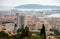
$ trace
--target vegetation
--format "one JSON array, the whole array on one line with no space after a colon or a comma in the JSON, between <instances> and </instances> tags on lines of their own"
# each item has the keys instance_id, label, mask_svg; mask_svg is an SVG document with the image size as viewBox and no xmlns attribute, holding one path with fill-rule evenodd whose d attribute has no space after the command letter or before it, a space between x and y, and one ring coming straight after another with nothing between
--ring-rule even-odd
<instances>
[{"instance_id":1,"label":"vegetation","mask_svg":"<svg viewBox=\"0 0 60 39\"><path fill-rule=\"evenodd\" d=\"M21 29L18 29L18 34L10 36L6 33L3 31L0 32L0 39L46 39L45 28L44 24L43 23L42 28L40 32L40 34L33 33L37 35L31 35L33 34L29 31L29 27L26 26L25 29L23 24ZM19 33L20 32L22 33Z\"/></svg>"},{"instance_id":2,"label":"vegetation","mask_svg":"<svg viewBox=\"0 0 60 39\"><path fill-rule=\"evenodd\" d=\"M36 36L26 37L23 39L40 39L42 38L38 35L34 35Z\"/></svg>"},{"instance_id":3,"label":"vegetation","mask_svg":"<svg viewBox=\"0 0 60 39\"><path fill-rule=\"evenodd\" d=\"M25 30L25 36L28 37L29 29L26 25Z\"/></svg>"},{"instance_id":4,"label":"vegetation","mask_svg":"<svg viewBox=\"0 0 60 39\"><path fill-rule=\"evenodd\" d=\"M54 32L54 36L60 36L60 32L55 29L51 29L49 30Z\"/></svg>"},{"instance_id":5,"label":"vegetation","mask_svg":"<svg viewBox=\"0 0 60 39\"><path fill-rule=\"evenodd\" d=\"M60 36L60 32L54 32L54 36Z\"/></svg>"},{"instance_id":6,"label":"vegetation","mask_svg":"<svg viewBox=\"0 0 60 39\"><path fill-rule=\"evenodd\" d=\"M43 23L42 28L40 34L40 36L43 38L41 39L46 39L45 27Z\"/></svg>"},{"instance_id":7,"label":"vegetation","mask_svg":"<svg viewBox=\"0 0 60 39\"><path fill-rule=\"evenodd\" d=\"M4 39L2 38L7 39L9 38L9 35L3 31L1 31L0 34L0 39Z\"/></svg>"}]
</instances>

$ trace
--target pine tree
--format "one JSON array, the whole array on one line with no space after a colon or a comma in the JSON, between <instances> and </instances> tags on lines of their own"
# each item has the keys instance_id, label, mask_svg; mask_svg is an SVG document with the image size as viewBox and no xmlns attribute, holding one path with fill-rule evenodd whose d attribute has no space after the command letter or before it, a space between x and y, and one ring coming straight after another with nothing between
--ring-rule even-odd
<instances>
[{"instance_id":1,"label":"pine tree","mask_svg":"<svg viewBox=\"0 0 60 39\"><path fill-rule=\"evenodd\" d=\"M22 25L21 30L21 36L20 34L19 39L23 39L25 36L25 32L24 25Z\"/></svg>"},{"instance_id":2,"label":"pine tree","mask_svg":"<svg viewBox=\"0 0 60 39\"><path fill-rule=\"evenodd\" d=\"M25 36L28 37L29 29L30 28L26 26L25 29Z\"/></svg>"},{"instance_id":3,"label":"pine tree","mask_svg":"<svg viewBox=\"0 0 60 39\"><path fill-rule=\"evenodd\" d=\"M40 37L41 35L43 39L46 39L45 27L43 23L42 28L40 33Z\"/></svg>"}]
</instances>

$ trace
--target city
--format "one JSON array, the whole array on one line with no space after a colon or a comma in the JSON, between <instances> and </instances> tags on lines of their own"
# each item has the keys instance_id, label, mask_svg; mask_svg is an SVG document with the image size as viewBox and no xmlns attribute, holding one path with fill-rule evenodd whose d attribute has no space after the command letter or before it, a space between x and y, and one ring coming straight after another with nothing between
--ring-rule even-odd
<instances>
[{"instance_id":1,"label":"city","mask_svg":"<svg viewBox=\"0 0 60 39\"><path fill-rule=\"evenodd\" d=\"M15 12L17 12L17 10L15 10L15 11L14 10L9 12L9 13L7 12L8 14L4 14L5 13L5 10L4 13L0 14L0 31L4 31L10 34L10 35L12 35L18 32L17 31L20 28L21 29L22 25L24 25L25 28L27 26L29 27L29 31L31 31L31 32L39 32L39 29L41 29L42 28L42 24L44 24L45 25L45 27L46 28L45 31L46 31L46 35L49 37L50 34L53 34L54 35L54 30L57 30L58 32L60 32L60 25L59 24L60 24L60 18L57 18L57 17L49 17L45 14L46 13L46 10L45 11L44 10L41 11L41 10L37 10L37 11L36 10L34 11L34 10L31 11L31 10L22 10L23 11L19 10L20 12L16 13ZM14 11L14 14L10 14L10 12L13 13L13 11ZM40 13L41 16L38 16L39 14L38 13ZM44 14L41 14L41 12ZM30 13L32 13L31 15ZM51 31L52 29L53 31ZM52 37L54 37L53 35ZM27 13L27 12L29 12ZM15 25L17 25L15 26ZM3 12L3 11L2 11ZM44 11L44 12L43 11ZM49 13L49 12L48 12ZM26 14L25 14L26 13ZM36 13L37 13L37 14ZM4 14L4 15L3 14ZM36 14L36 15L35 15ZM43 16L42 15L43 15Z\"/></svg>"},{"instance_id":2,"label":"city","mask_svg":"<svg viewBox=\"0 0 60 39\"><path fill-rule=\"evenodd\" d=\"M0 39L60 39L60 1L58 0L0 0Z\"/></svg>"}]
</instances>

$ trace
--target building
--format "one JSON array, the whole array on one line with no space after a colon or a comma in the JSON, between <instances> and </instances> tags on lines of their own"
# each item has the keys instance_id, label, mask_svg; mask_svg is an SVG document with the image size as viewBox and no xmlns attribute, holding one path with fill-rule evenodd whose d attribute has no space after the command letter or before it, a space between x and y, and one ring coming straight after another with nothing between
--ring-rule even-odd
<instances>
[{"instance_id":1,"label":"building","mask_svg":"<svg viewBox=\"0 0 60 39\"><path fill-rule=\"evenodd\" d=\"M17 28L21 28L22 25L26 26L25 25L25 15L23 14L18 15L20 14L18 13L16 13L16 17L17 15L16 20Z\"/></svg>"}]
</instances>

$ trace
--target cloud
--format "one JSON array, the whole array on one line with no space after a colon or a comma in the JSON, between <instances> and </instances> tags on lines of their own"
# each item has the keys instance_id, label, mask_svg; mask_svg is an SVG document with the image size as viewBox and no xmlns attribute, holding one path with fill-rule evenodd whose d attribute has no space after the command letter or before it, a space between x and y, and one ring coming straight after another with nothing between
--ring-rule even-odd
<instances>
[{"instance_id":1,"label":"cloud","mask_svg":"<svg viewBox=\"0 0 60 39\"><path fill-rule=\"evenodd\" d=\"M52 15L47 15L47 17L60 17L60 14L50 14Z\"/></svg>"}]
</instances>

